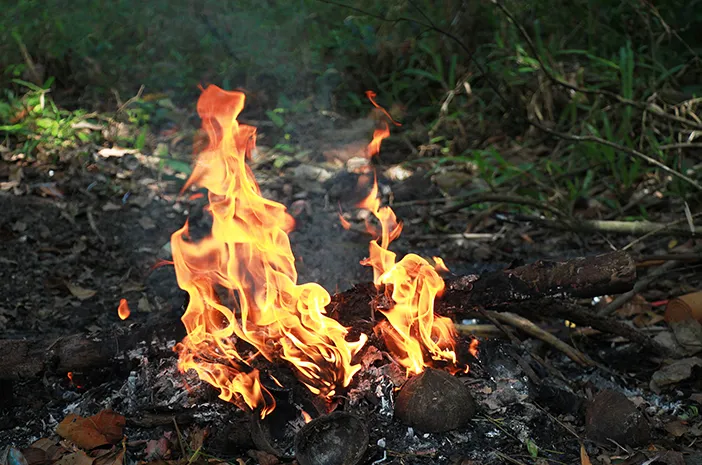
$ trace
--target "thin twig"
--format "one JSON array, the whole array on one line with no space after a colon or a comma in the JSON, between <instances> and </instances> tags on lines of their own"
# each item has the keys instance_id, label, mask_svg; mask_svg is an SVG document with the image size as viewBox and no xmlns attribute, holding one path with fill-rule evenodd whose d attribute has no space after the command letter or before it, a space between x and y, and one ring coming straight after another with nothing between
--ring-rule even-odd
<instances>
[{"instance_id":1,"label":"thin twig","mask_svg":"<svg viewBox=\"0 0 702 465\"><path fill-rule=\"evenodd\" d=\"M117 109L116 113L121 113L127 107L132 103L138 100L142 96L144 89L145 91L145 86L141 85L136 95L132 97L125 102Z\"/></svg>"},{"instance_id":2,"label":"thin twig","mask_svg":"<svg viewBox=\"0 0 702 465\"><path fill-rule=\"evenodd\" d=\"M537 223L542 226L556 229L580 232L592 232L630 235L645 234L645 238L653 235L668 236L675 235L685 237L700 237L699 226L694 233L688 229L677 228L673 229L674 226L686 220L666 224L643 221L618 221L596 220L553 220L535 216L515 214L508 217L515 221L520 221ZM630 249L630 244L622 249L625 250Z\"/></svg>"},{"instance_id":3,"label":"thin twig","mask_svg":"<svg viewBox=\"0 0 702 465\"><path fill-rule=\"evenodd\" d=\"M87 216L89 224L92 230L100 240L101 242L105 243L106 241L105 237L101 234L97 227L97 225L93 216L92 207L87 208Z\"/></svg>"},{"instance_id":4,"label":"thin twig","mask_svg":"<svg viewBox=\"0 0 702 465\"><path fill-rule=\"evenodd\" d=\"M448 213L455 212L472 205L480 203L495 202L516 204L532 206L541 210L549 212L559 217L563 217L566 215L558 209L552 206L535 199L513 195L505 194L500 194L484 193L453 199L459 201L454 204L442 209L432 212L432 216L442 216Z\"/></svg>"},{"instance_id":5,"label":"thin twig","mask_svg":"<svg viewBox=\"0 0 702 465\"><path fill-rule=\"evenodd\" d=\"M509 312L488 312L497 320L510 325L552 346L563 353L577 363L583 366L594 366L597 364L590 357L568 344L562 341L552 334L544 330L526 318Z\"/></svg>"}]
</instances>

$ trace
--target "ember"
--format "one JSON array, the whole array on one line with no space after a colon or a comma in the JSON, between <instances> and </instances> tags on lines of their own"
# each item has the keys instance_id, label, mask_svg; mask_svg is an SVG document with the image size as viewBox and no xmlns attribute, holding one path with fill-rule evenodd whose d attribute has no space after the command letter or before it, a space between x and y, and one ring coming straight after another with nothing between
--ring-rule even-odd
<instances>
[{"instance_id":1,"label":"ember","mask_svg":"<svg viewBox=\"0 0 702 465\"><path fill-rule=\"evenodd\" d=\"M125 320L130 316L131 312L129 308L127 300L123 298L122 300L121 298L118 308L118 315L121 320Z\"/></svg>"}]
</instances>

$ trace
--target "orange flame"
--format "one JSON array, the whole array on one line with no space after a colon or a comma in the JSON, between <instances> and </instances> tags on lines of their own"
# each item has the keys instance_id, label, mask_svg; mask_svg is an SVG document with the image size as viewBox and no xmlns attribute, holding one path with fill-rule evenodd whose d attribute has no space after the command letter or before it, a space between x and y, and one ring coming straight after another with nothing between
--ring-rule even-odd
<instances>
[{"instance_id":1,"label":"orange flame","mask_svg":"<svg viewBox=\"0 0 702 465\"><path fill-rule=\"evenodd\" d=\"M371 142L367 148L368 158L372 157L379 153L382 140L390 136L389 125L384 121L384 129L377 129L374 131L373 138Z\"/></svg>"},{"instance_id":2,"label":"orange flame","mask_svg":"<svg viewBox=\"0 0 702 465\"><path fill-rule=\"evenodd\" d=\"M300 410L302 416L305 423L310 423L308 422L312 421L312 417L304 410Z\"/></svg>"},{"instance_id":3,"label":"orange flame","mask_svg":"<svg viewBox=\"0 0 702 465\"><path fill-rule=\"evenodd\" d=\"M122 298L120 301L118 308L118 315L121 320L125 320L129 317L131 313L126 299Z\"/></svg>"},{"instance_id":4,"label":"orange flame","mask_svg":"<svg viewBox=\"0 0 702 465\"><path fill-rule=\"evenodd\" d=\"M401 234L402 223L397 221L395 213L389 206L381 207L376 179L369 195L357 205L368 210L379 220L381 227L380 237L370 242L369 258L362 260L361 264L373 267L374 282L378 288L384 284L386 294L393 300L394 306L389 310L381 311L387 318L387 324L380 324L379 328L390 351L407 371L408 375L421 373L430 362L426 360L425 353L429 355L431 359L449 362L453 371L458 371L456 356L454 349L456 332L452 320L434 314L434 304L436 297L444 290L444 281L437 272L448 270L442 259L434 256L435 266L430 265L425 259L415 254L407 254L400 262L396 262L396 254L388 250L389 244ZM379 150L382 140L390 134L386 123L387 131L377 130L368 148L368 152L373 155ZM373 100L376 94L369 90L367 94L372 103L389 117L386 111ZM367 229L372 232L371 226L367 223Z\"/></svg>"},{"instance_id":5,"label":"orange flame","mask_svg":"<svg viewBox=\"0 0 702 465\"><path fill-rule=\"evenodd\" d=\"M325 315L325 307L332 301L327 291L315 283L297 284L297 274L287 232L293 228L294 221L281 204L262 197L252 172L245 162L255 144L255 128L238 123L236 119L244 107L244 93L226 91L210 85L202 92L197 108L209 138L209 145L201 154L186 187L195 184L208 190L209 205L207 210L212 216L213 221L210 235L196 242L190 239L188 224L172 235L171 242L178 285L189 293L190 301L182 320L189 335L175 348L179 353L179 366L182 371L194 370L200 378L218 388L222 399L260 409L261 418L274 409L275 405L272 395L260 384L259 372L248 363L259 353L269 360L283 359L292 365L298 378L315 394L332 397L340 387L346 387L361 366L352 364L352 358L366 342L365 335L355 342L346 341L347 329ZM244 357L236 346L240 340L258 351L252 356Z\"/></svg>"}]
</instances>

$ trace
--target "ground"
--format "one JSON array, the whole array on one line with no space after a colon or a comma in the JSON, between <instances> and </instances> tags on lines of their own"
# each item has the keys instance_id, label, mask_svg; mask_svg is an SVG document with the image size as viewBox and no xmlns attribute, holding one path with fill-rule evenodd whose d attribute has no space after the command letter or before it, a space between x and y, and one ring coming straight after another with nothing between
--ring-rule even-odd
<instances>
[{"instance_id":1,"label":"ground","mask_svg":"<svg viewBox=\"0 0 702 465\"><path fill-rule=\"evenodd\" d=\"M28 162L9 152L0 168L2 180L0 231L5 246L0 257L0 325L6 338L37 338L45 341L75 333L124 333L155 316L168 313L172 325L183 311L187 296L178 287L170 260L169 236L189 220L193 231L206 231L209 219L202 211L206 201L194 188L181 192L188 173L160 165L157 158L132 150L105 151L105 147L87 146L82 155L59 154L51 163ZM301 122L286 140L277 129L261 123L258 146L250 163L265 197L284 203L297 222L290 235L300 282L318 282L332 294L372 280L372 270L358 263L367 255L370 236L364 229L365 213L354 204L368 192L370 175L349 172L364 154L375 124L374 118L348 119L312 113L300 115ZM373 159L384 204L392 205L405 226L401 237L390 247L401 256L407 253L442 257L455 276L509 267L543 258L561 259L610 251L628 245L634 237L549 230L500 210L480 208L466 211L440 212L454 198L465 194L465 187L481 183L480 179L447 170L430 172L401 166L409 150L401 140L390 139L378 158ZM511 420L481 419L474 432L437 439L408 435L404 426L373 425L372 441L388 440L390 450L409 444L435 455L445 448L466 443L478 444L491 451L504 440L505 452L530 441L563 448L562 453L577 456L579 444L570 437L561 444L559 426L531 404L522 403L524 374L499 348L471 380L483 406L490 405ZM583 386L637 386L637 396L658 364L641 363L628 379L606 380L599 371L583 371L561 356L549 356L549 361ZM574 344L614 370L627 370L636 354L636 347L626 343L620 350L612 340L578 340ZM682 269L675 280L660 278L647 289L645 303L689 292L700 287L700 277L694 268ZM641 327L660 322L661 309L644 305L645 310L631 305L619 316L639 318ZM641 254L659 254L677 246L663 236L631 249ZM176 377L170 343L163 341L151 349L159 353L159 367ZM194 135L198 146L197 119L190 115L176 131ZM660 411L669 416L682 405L654 396L661 404ZM126 321L120 321L117 310L120 300L126 298L132 313ZM516 432L526 424L531 436L524 438L498 433L506 428ZM66 412L67 406L52 402L45 413ZM687 399L691 386L684 384L677 399ZM187 143L177 142L181 155L193 150ZM565 331L561 321L550 322L555 333ZM208 392L218 416L224 407ZM40 418L22 431L26 440ZM543 345L524 350L549 354ZM553 398L539 390L537 397L553 403ZM397 460L434 460L400 455ZM18 432L18 419L5 426ZM44 422L33 434L47 434ZM340 212L352 227L342 228ZM113 380L110 388L118 389L121 381ZM148 372L152 379L164 372ZM164 136L157 132L155 146ZM295 149L281 147L281 140ZM5 439L20 440L11 433ZM508 387L498 380L511 380Z\"/></svg>"}]
</instances>

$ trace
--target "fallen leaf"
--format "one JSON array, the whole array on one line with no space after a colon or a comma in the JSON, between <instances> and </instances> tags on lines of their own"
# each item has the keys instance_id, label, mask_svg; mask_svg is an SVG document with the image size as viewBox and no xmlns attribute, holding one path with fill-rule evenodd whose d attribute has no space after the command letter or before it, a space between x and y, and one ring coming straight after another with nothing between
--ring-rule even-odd
<instances>
[{"instance_id":1,"label":"fallen leaf","mask_svg":"<svg viewBox=\"0 0 702 465\"><path fill-rule=\"evenodd\" d=\"M82 451L78 451L64 456L59 460L52 465L93 465L93 459L86 454L86 453Z\"/></svg>"},{"instance_id":2,"label":"fallen leaf","mask_svg":"<svg viewBox=\"0 0 702 465\"><path fill-rule=\"evenodd\" d=\"M208 430L205 428L194 427L190 435L189 440L189 446L191 450L195 451L202 448L204 444L205 439L208 435Z\"/></svg>"},{"instance_id":3,"label":"fallen leaf","mask_svg":"<svg viewBox=\"0 0 702 465\"><path fill-rule=\"evenodd\" d=\"M677 383L690 377L694 368L702 366L702 358L696 357L691 357L676 361L660 369L653 374L650 384L650 388L656 393L660 393L662 387Z\"/></svg>"},{"instance_id":4,"label":"fallen leaf","mask_svg":"<svg viewBox=\"0 0 702 465\"><path fill-rule=\"evenodd\" d=\"M114 157L121 157L127 154L131 154L139 152L135 149L125 149L117 147L111 148L104 148L99 151L98 150L98 154L105 158Z\"/></svg>"},{"instance_id":5,"label":"fallen leaf","mask_svg":"<svg viewBox=\"0 0 702 465\"><path fill-rule=\"evenodd\" d=\"M678 420L668 422L664 426L665 430L673 436L676 437L681 437L689 431L689 426L685 422Z\"/></svg>"},{"instance_id":6,"label":"fallen leaf","mask_svg":"<svg viewBox=\"0 0 702 465\"><path fill-rule=\"evenodd\" d=\"M651 309L651 305L644 297L637 293L631 300L618 309L617 309L615 313L620 316L626 318L641 314Z\"/></svg>"},{"instance_id":7,"label":"fallen leaf","mask_svg":"<svg viewBox=\"0 0 702 465\"><path fill-rule=\"evenodd\" d=\"M71 294L75 297L82 301L90 298L94 296L97 292L97 291L80 287L67 282L66 285Z\"/></svg>"},{"instance_id":8,"label":"fallen leaf","mask_svg":"<svg viewBox=\"0 0 702 465\"><path fill-rule=\"evenodd\" d=\"M125 449L121 447L117 447L115 450L102 455L94 459L93 465L123 465L125 453Z\"/></svg>"},{"instance_id":9,"label":"fallen leaf","mask_svg":"<svg viewBox=\"0 0 702 465\"><path fill-rule=\"evenodd\" d=\"M93 416L87 419L92 421L97 429L102 432L110 444L115 444L122 440L123 436L123 429L126 423L125 417L109 409L108 410L104 410Z\"/></svg>"},{"instance_id":10,"label":"fallen leaf","mask_svg":"<svg viewBox=\"0 0 702 465\"><path fill-rule=\"evenodd\" d=\"M669 325L675 336L676 341L686 350L689 355L692 355L702 350L702 324L693 318L689 318L684 320L672 322Z\"/></svg>"},{"instance_id":11,"label":"fallen leaf","mask_svg":"<svg viewBox=\"0 0 702 465\"><path fill-rule=\"evenodd\" d=\"M165 459L170 455L169 442L167 438L163 437L157 440L149 440L146 444L145 451L144 449L145 459L148 460Z\"/></svg>"},{"instance_id":12,"label":"fallen leaf","mask_svg":"<svg viewBox=\"0 0 702 465\"><path fill-rule=\"evenodd\" d=\"M93 449L100 446L108 444L114 444L120 441L123 436L123 428L126 422L124 417L110 410L103 410L97 414L88 418L84 418L74 414L67 415L61 423L57 426L56 431L60 436L71 441L83 449Z\"/></svg>"}]
</instances>

